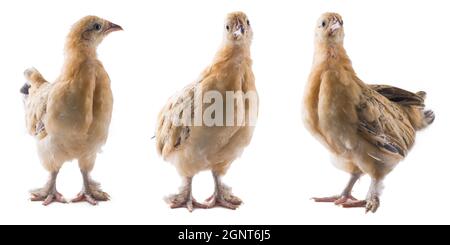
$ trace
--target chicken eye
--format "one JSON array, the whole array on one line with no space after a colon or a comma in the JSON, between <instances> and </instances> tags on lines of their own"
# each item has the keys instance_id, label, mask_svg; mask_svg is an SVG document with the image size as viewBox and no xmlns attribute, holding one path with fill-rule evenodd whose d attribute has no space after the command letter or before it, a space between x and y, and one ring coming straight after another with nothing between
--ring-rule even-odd
<instances>
[{"instance_id":1,"label":"chicken eye","mask_svg":"<svg viewBox=\"0 0 450 245\"><path fill-rule=\"evenodd\" d=\"M247 20L247 25L250 26L250 22L251 21Z\"/></svg>"},{"instance_id":2,"label":"chicken eye","mask_svg":"<svg viewBox=\"0 0 450 245\"><path fill-rule=\"evenodd\" d=\"M100 24L96 23L94 26L94 29L98 31L101 30L102 26Z\"/></svg>"},{"instance_id":3,"label":"chicken eye","mask_svg":"<svg viewBox=\"0 0 450 245\"><path fill-rule=\"evenodd\" d=\"M229 25L226 25L226 29L228 32L230 28Z\"/></svg>"},{"instance_id":4,"label":"chicken eye","mask_svg":"<svg viewBox=\"0 0 450 245\"><path fill-rule=\"evenodd\" d=\"M324 21L322 21L321 26L321 27L325 27L326 26L326 22Z\"/></svg>"}]
</instances>

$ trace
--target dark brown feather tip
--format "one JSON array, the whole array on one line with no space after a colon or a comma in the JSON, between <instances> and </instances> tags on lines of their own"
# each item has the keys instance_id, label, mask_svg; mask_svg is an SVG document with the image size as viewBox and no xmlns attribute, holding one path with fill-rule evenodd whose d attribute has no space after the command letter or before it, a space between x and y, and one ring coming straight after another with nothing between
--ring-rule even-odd
<instances>
[{"instance_id":1,"label":"dark brown feather tip","mask_svg":"<svg viewBox=\"0 0 450 245\"><path fill-rule=\"evenodd\" d=\"M377 146L380 147L381 147L393 153L399 154L403 157L405 157L405 154L403 150L399 147L394 144L384 143L377 142Z\"/></svg>"},{"instance_id":2,"label":"dark brown feather tip","mask_svg":"<svg viewBox=\"0 0 450 245\"><path fill-rule=\"evenodd\" d=\"M21 87L20 92L21 93L25 95L28 95L29 93L29 89L31 86L27 83L26 83Z\"/></svg>"},{"instance_id":3,"label":"dark brown feather tip","mask_svg":"<svg viewBox=\"0 0 450 245\"><path fill-rule=\"evenodd\" d=\"M435 114L432 110L428 110L424 112L425 119L428 125L432 124L434 122L435 118Z\"/></svg>"}]
</instances>

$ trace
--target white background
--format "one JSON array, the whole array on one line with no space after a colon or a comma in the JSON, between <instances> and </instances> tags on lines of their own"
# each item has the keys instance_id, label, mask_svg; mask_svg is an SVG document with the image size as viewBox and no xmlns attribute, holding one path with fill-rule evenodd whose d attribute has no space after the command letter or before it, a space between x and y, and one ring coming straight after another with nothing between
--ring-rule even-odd
<instances>
[{"instance_id":1,"label":"white background","mask_svg":"<svg viewBox=\"0 0 450 245\"><path fill-rule=\"evenodd\" d=\"M98 0L36 1L0 1L0 107L1 111L0 164L0 224L448 224L450 216L449 206L450 164L447 156L450 119L448 108L450 40L448 13L450 7L446 1L247 1L243 0L201 1L102 1ZM361 79L369 83L387 83L414 91L423 90L428 92L427 106L436 112L436 121L430 128L418 134L417 143L406 159L387 177L380 208L376 214L364 214L363 209L343 209L330 204L317 204L308 199L313 196L325 196L340 193L348 178L347 174L339 171L331 165L327 151L304 128L301 118L301 106L304 88L311 66L313 50L313 31L317 18L325 11L339 12L344 18L346 35L345 46ZM236 211L221 209L188 211L184 209L170 210L162 198L166 195L176 192L180 182L174 167L158 158L152 139L157 113L171 95L195 79L212 58L222 39L223 20L227 12L241 10L248 14L254 30L252 50L253 68L261 101L259 121L251 144L240 159L234 162L225 180L245 203ZM111 201L93 207L86 204L53 204L47 207L29 201L28 190L42 186L47 179L47 173L40 165L36 152L34 139L26 133L21 98L18 91L25 81L22 75L23 70L31 65L37 67L49 81L56 78L62 65L64 40L71 25L80 18L89 14L97 15L123 26L126 31L110 34L97 51L111 78L115 102L109 139L97 161L93 176L112 197ZM76 162L64 164L57 182L59 191L70 199L81 189L81 179ZM213 192L213 183L209 172L198 174L194 181L194 195L199 200L206 198ZM355 187L354 196L364 199L369 183L368 177L364 177Z\"/></svg>"}]
</instances>

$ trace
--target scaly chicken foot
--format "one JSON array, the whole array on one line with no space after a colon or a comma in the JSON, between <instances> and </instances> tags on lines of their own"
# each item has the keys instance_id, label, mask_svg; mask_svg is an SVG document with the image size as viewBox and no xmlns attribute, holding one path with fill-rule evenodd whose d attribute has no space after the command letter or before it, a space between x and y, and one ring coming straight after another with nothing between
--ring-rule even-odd
<instances>
[{"instance_id":1,"label":"scaly chicken foot","mask_svg":"<svg viewBox=\"0 0 450 245\"><path fill-rule=\"evenodd\" d=\"M352 174L349 181L346 186L341 195L337 195L329 197L315 197L311 198L316 202L332 202L337 205L341 205L343 206L347 204L353 204L359 202L361 202L351 195L351 192L356 181L360 178L361 174L357 173L353 173L355 174Z\"/></svg>"},{"instance_id":2,"label":"scaly chicken foot","mask_svg":"<svg viewBox=\"0 0 450 245\"><path fill-rule=\"evenodd\" d=\"M85 201L94 206L98 204L98 201L107 201L111 198L110 197L107 193L102 191L100 187L100 184L96 182L91 179L88 172L84 171L82 171L83 181L83 188L81 192L75 198L70 201L74 203Z\"/></svg>"},{"instance_id":3,"label":"scaly chicken foot","mask_svg":"<svg viewBox=\"0 0 450 245\"><path fill-rule=\"evenodd\" d=\"M351 195L347 195L341 194L343 195L339 195L327 197L313 197L312 199L316 202L332 202L337 205L342 205L348 202L357 201L358 201L356 198Z\"/></svg>"},{"instance_id":4,"label":"scaly chicken foot","mask_svg":"<svg viewBox=\"0 0 450 245\"><path fill-rule=\"evenodd\" d=\"M31 195L30 201L43 201L42 205L47 206L54 202L67 203L67 202L61 194L57 191L56 186L56 179L58 172L53 172L50 174L50 178L44 187L30 191Z\"/></svg>"},{"instance_id":5,"label":"scaly chicken foot","mask_svg":"<svg viewBox=\"0 0 450 245\"><path fill-rule=\"evenodd\" d=\"M377 210L380 204L380 201L378 196L374 195L374 196L367 198L369 199L364 200L349 202L347 202L341 205L342 207L347 208L364 208L366 209L366 213L371 212L375 213Z\"/></svg>"},{"instance_id":6,"label":"scaly chicken foot","mask_svg":"<svg viewBox=\"0 0 450 245\"><path fill-rule=\"evenodd\" d=\"M354 201L349 201L341 204L342 207L347 208L351 208L366 207L367 201L365 200L352 200Z\"/></svg>"},{"instance_id":7,"label":"scaly chicken foot","mask_svg":"<svg viewBox=\"0 0 450 245\"><path fill-rule=\"evenodd\" d=\"M207 205L198 202L193 198L192 193L192 177L187 177L184 179L184 183L183 185L180 189L180 193L176 194L170 196L165 198L165 201L171 206L169 207L173 209L180 208L187 208L189 212L192 212L195 208L206 209Z\"/></svg>"},{"instance_id":8,"label":"scaly chicken foot","mask_svg":"<svg viewBox=\"0 0 450 245\"><path fill-rule=\"evenodd\" d=\"M213 172L213 176L215 185L215 190L213 195L207 199L206 200L209 209L210 208L217 207L221 207L234 210L238 208L242 203L241 199L233 195L231 191L231 188L222 183L222 182L219 175L218 175Z\"/></svg>"},{"instance_id":9,"label":"scaly chicken foot","mask_svg":"<svg viewBox=\"0 0 450 245\"><path fill-rule=\"evenodd\" d=\"M342 207L347 208L354 208L361 207L366 209L366 213L370 212L375 213L380 205L380 201L379 194L381 187L381 181L379 180L372 180L372 181L366 200L357 201L353 201L342 204Z\"/></svg>"}]
</instances>

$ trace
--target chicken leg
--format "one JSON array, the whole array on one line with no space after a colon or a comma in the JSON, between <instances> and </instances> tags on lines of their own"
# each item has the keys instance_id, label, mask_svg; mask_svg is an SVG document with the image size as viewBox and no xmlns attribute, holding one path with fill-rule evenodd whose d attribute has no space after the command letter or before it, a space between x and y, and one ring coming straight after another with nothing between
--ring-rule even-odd
<instances>
[{"instance_id":1,"label":"chicken leg","mask_svg":"<svg viewBox=\"0 0 450 245\"><path fill-rule=\"evenodd\" d=\"M56 186L56 180L58 173L58 171L53 171L55 172L51 172L50 177L48 181L44 187L30 191L31 195L31 201L43 201L43 205L47 206L53 202L67 203L67 202L61 194L57 191Z\"/></svg>"},{"instance_id":2,"label":"chicken leg","mask_svg":"<svg viewBox=\"0 0 450 245\"><path fill-rule=\"evenodd\" d=\"M381 187L382 187L382 181L378 179L372 178L371 185L368 192L366 199L367 200L356 200L347 202L342 204L342 207L347 208L361 207L366 208L366 213L370 211L371 212L375 213L378 208L380 204L380 199L379 199Z\"/></svg>"},{"instance_id":3,"label":"chicken leg","mask_svg":"<svg viewBox=\"0 0 450 245\"><path fill-rule=\"evenodd\" d=\"M183 185L180 189L180 193L172 195L164 199L169 204L172 209L179 208L187 208L191 213L195 208L199 208L203 209L208 208L208 206L204 204L198 202L193 198L192 193L192 177L185 177L183 181Z\"/></svg>"},{"instance_id":4,"label":"chicken leg","mask_svg":"<svg viewBox=\"0 0 450 245\"><path fill-rule=\"evenodd\" d=\"M208 203L208 208L218 207L222 207L234 210L238 208L242 203L241 199L233 195L231 191L231 188L225 185L222 181L220 175L213 171L213 175L215 186L215 190L213 195L206 200Z\"/></svg>"},{"instance_id":5,"label":"chicken leg","mask_svg":"<svg viewBox=\"0 0 450 245\"><path fill-rule=\"evenodd\" d=\"M360 173L352 173L348 183L347 184L342 193L342 194L334 196L321 198L315 197L311 198L316 202L333 202L337 205L343 205L345 208L345 204L358 202L358 200L351 195L352 190L354 185L361 175Z\"/></svg>"},{"instance_id":6,"label":"chicken leg","mask_svg":"<svg viewBox=\"0 0 450 245\"><path fill-rule=\"evenodd\" d=\"M71 202L75 203L76 202L80 202L85 201L92 205L97 205L99 200L100 201L107 201L111 198L110 197L107 193L102 191L99 183L92 180L88 172L84 170L81 170L82 175L83 179L83 186L82 190Z\"/></svg>"}]
</instances>

